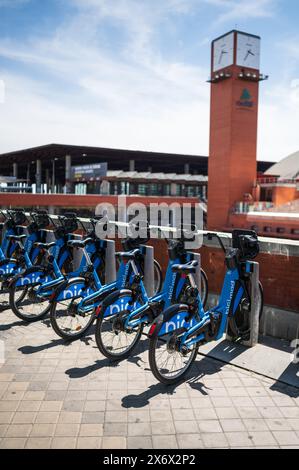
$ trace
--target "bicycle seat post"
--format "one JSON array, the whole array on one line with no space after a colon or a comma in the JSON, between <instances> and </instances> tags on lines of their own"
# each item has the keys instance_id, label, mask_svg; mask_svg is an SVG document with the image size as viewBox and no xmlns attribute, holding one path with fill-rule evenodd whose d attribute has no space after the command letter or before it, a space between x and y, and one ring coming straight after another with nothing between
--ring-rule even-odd
<instances>
[{"instance_id":1,"label":"bicycle seat post","mask_svg":"<svg viewBox=\"0 0 299 470\"><path fill-rule=\"evenodd\" d=\"M86 247L85 247L83 248L82 249L84 258L85 257L87 265L90 266L93 264L88 253L86 249Z\"/></svg>"},{"instance_id":2,"label":"bicycle seat post","mask_svg":"<svg viewBox=\"0 0 299 470\"><path fill-rule=\"evenodd\" d=\"M194 277L192 273L189 273L187 276L189 281L192 288L197 288L197 285L195 281Z\"/></svg>"}]
</instances>

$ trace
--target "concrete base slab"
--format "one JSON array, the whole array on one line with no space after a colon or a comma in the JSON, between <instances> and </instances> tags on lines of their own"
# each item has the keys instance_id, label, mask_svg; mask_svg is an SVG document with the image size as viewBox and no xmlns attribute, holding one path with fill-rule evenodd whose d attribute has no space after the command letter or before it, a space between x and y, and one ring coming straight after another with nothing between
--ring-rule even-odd
<instances>
[{"instance_id":1,"label":"concrete base slab","mask_svg":"<svg viewBox=\"0 0 299 470\"><path fill-rule=\"evenodd\" d=\"M200 348L200 353L209 357L214 358L262 375L298 388L299 388L299 362L295 364L295 354L294 347L289 346L291 342L269 337L261 337L259 344L252 348L248 348L240 344L224 340L209 343ZM298 351L297 353L297 361L298 359Z\"/></svg>"}]
</instances>

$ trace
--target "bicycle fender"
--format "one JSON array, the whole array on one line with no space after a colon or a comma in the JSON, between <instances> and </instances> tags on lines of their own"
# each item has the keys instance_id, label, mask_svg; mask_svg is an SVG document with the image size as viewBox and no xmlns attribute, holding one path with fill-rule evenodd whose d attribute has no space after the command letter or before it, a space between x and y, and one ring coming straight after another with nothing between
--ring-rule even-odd
<instances>
[{"instance_id":1,"label":"bicycle fender","mask_svg":"<svg viewBox=\"0 0 299 470\"><path fill-rule=\"evenodd\" d=\"M161 336L170 332L173 332L177 330L183 330L186 317L190 315L187 305L183 304L174 304L163 311L157 318L152 325L149 332L149 338L156 336Z\"/></svg>"},{"instance_id":2,"label":"bicycle fender","mask_svg":"<svg viewBox=\"0 0 299 470\"><path fill-rule=\"evenodd\" d=\"M118 289L120 290L116 290L105 297L101 305L97 308L96 313L97 318L100 314L100 313L105 311L109 305L110 305L116 302L120 295L123 295L132 296L132 291L128 289Z\"/></svg>"},{"instance_id":3,"label":"bicycle fender","mask_svg":"<svg viewBox=\"0 0 299 470\"><path fill-rule=\"evenodd\" d=\"M60 284L50 297L49 301L51 302L70 299L70 298L79 297L82 291L86 286L86 281L84 277L75 277L71 279L68 279Z\"/></svg>"},{"instance_id":4,"label":"bicycle fender","mask_svg":"<svg viewBox=\"0 0 299 470\"><path fill-rule=\"evenodd\" d=\"M24 271L18 274L17 274L11 278L9 283L9 287L15 283L17 286L30 285L37 283L40 279L42 277L45 275L45 268L42 266L32 266Z\"/></svg>"},{"instance_id":5,"label":"bicycle fender","mask_svg":"<svg viewBox=\"0 0 299 470\"><path fill-rule=\"evenodd\" d=\"M17 266L17 260L12 258L6 258L0 261L0 276L4 276L13 275Z\"/></svg>"},{"instance_id":6,"label":"bicycle fender","mask_svg":"<svg viewBox=\"0 0 299 470\"><path fill-rule=\"evenodd\" d=\"M98 304L99 302L100 306L105 298L106 299L112 292L115 292L116 288L112 288L111 290L106 290L108 291L101 292L89 302L91 303L95 302ZM89 303L86 298L86 303L84 303L84 305L88 305Z\"/></svg>"}]
</instances>

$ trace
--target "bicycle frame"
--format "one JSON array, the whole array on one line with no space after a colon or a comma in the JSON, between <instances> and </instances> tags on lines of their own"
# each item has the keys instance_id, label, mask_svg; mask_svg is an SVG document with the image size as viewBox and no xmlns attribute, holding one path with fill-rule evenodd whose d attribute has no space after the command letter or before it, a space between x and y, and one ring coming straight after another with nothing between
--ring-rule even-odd
<instances>
[{"instance_id":1,"label":"bicycle frame","mask_svg":"<svg viewBox=\"0 0 299 470\"><path fill-rule=\"evenodd\" d=\"M163 303L163 308L167 308L174 303L174 299L178 299L186 283L187 278L177 273L172 273L172 266L175 264L180 263L180 258L175 259L170 259L168 265L165 278L161 292L151 297L148 296L142 279L140 279L139 287L140 291L140 298L142 299L142 303L140 306L140 302L136 302L131 305L129 303L125 305L126 309L131 311L126 318L124 327L128 329L132 329L137 327L141 324L152 322L152 319L147 312L152 303ZM105 317L114 314L117 305L117 301L110 306L110 312L104 314ZM131 260L130 263L131 263L134 275L139 275L140 272L137 267L135 262ZM186 262L192 261L194 255L190 252L186 252Z\"/></svg>"},{"instance_id":2,"label":"bicycle frame","mask_svg":"<svg viewBox=\"0 0 299 470\"><path fill-rule=\"evenodd\" d=\"M21 241L16 241L14 251L19 250L22 255L22 263L20 263L20 260L11 258L5 258L0 261L0 276L5 278L12 276L21 272L24 268L24 266L28 268L32 267L37 258L39 254L39 249L34 248L34 243L41 239L42 233L45 230L39 230L27 236L23 247Z\"/></svg>"},{"instance_id":3,"label":"bicycle frame","mask_svg":"<svg viewBox=\"0 0 299 470\"><path fill-rule=\"evenodd\" d=\"M102 303L104 297L115 291L123 289L127 286L132 284L134 276L140 273L140 267L137 267L135 262L129 260L126 264L122 258L118 272L116 281L103 285L98 289L92 292L88 291L82 282L82 290L79 295L83 293L85 288L85 292L86 294L79 303L77 307L78 313L82 314L87 313L96 308ZM145 255L146 246L140 246L139 249L141 255ZM107 246L105 240L102 240L103 246ZM143 290L146 295L145 289L143 285Z\"/></svg>"},{"instance_id":4,"label":"bicycle frame","mask_svg":"<svg viewBox=\"0 0 299 470\"><path fill-rule=\"evenodd\" d=\"M166 318L157 335L162 336L178 329L186 330L181 337L180 346L180 350L184 347L190 348L192 345L203 342L207 342L206 332L211 322L211 316L214 315L219 322L216 334L209 340L219 340L226 331L229 316L234 316L243 296L246 291L241 275L240 267L235 268L226 272L220 297L218 304L210 310L204 312L200 298L198 296L198 308L196 312L200 320L196 322L195 315L185 310L182 312L178 311L172 318ZM242 265L245 267L244 272L251 273L251 263L248 261Z\"/></svg>"},{"instance_id":5,"label":"bicycle frame","mask_svg":"<svg viewBox=\"0 0 299 470\"><path fill-rule=\"evenodd\" d=\"M91 272L91 275L93 279L96 291L97 293L102 287L102 285L97 270L100 266L102 262L102 257L97 254L106 244L105 240L94 240L94 242L90 243L85 247L80 249L82 250L83 254L80 264L77 270L71 273L68 273L66 276L62 275L59 277L52 283L41 286L37 294L43 296L53 296L53 300L59 301L73 298L77 298L81 296L85 297L94 294L94 290L86 286L86 281L84 277L79 277L83 273L87 273L90 268ZM41 292L49 287L52 288L57 286L60 292ZM91 260L92 255L97 255L93 263ZM73 279L74 283L69 285L67 284Z\"/></svg>"}]
</instances>

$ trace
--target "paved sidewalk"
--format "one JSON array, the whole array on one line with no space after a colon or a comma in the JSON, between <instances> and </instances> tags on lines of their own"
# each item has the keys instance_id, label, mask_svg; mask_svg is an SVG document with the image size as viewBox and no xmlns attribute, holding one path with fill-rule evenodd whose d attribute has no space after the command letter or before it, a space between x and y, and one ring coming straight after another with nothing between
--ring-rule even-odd
<instances>
[{"instance_id":1,"label":"paved sidewalk","mask_svg":"<svg viewBox=\"0 0 299 470\"><path fill-rule=\"evenodd\" d=\"M0 370L0 448L210 448L299 447L299 389L285 385L210 358L199 356L186 382L176 387L165 387L155 381L148 367L147 356L147 340L142 341L138 350L132 358L114 366L101 356L95 344L92 331L84 340L67 345L54 334L47 320L26 326L8 311L1 313L0 328L0 339L5 341L6 359Z\"/></svg>"}]
</instances>

